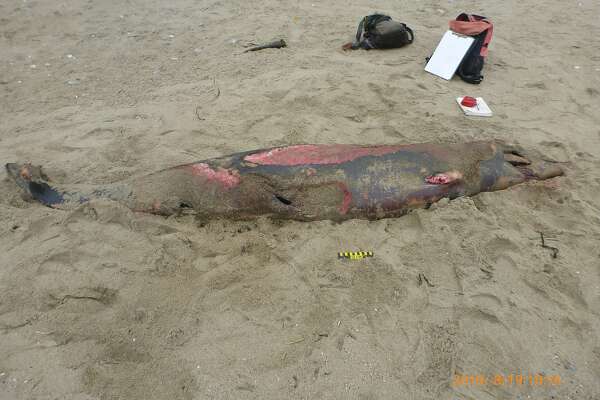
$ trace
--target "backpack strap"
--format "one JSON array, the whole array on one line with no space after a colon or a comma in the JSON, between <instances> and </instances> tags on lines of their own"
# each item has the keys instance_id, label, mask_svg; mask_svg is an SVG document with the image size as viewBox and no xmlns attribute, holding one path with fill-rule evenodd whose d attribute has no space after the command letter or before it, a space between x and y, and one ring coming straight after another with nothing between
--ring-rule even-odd
<instances>
[{"instance_id":1,"label":"backpack strap","mask_svg":"<svg viewBox=\"0 0 600 400\"><path fill-rule=\"evenodd\" d=\"M491 41L493 34L493 24L489 21L485 20L489 25L486 35L483 42L481 50L480 55L484 57L487 57L488 53L488 46Z\"/></svg>"},{"instance_id":2,"label":"backpack strap","mask_svg":"<svg viewBox=\"0 0 600 400\"><path fill-rule=\"evenodd\" d=\"M409 44L413 43L414 39L414 34L412 29L405 24L403 24L409 35Z\"/></svg>"},{"instance_id":3,"label":"backpack strap","mask_svg":"<svg viewBox=\"0 0 600 400\"><path fill-rule=\"evenodd\" d=\"M364 17L360 22L357 29L356 38L355 42L360 42L364 34L365 26L365 22L367 17Z\"/></svg>"},{"instance_id":4,"label":"backpack strap","mask_svg":"<svg viewBox=\"0 0 600 400\"><path fill-rule=\"evenodd\" d=\"M464 81L468 83L475 84L480 84L484 78L483 75L477 74L479 75L467 75L463 73L464 74L460 74L460 78Z\"/></svg>"},{"instance_id":5,"label":"backpack strap","mask_svg":"<svg viewBox=\"0 0 600 400\"><path fill-rule=\"evenodd\" d=\"M355 50L360 48L369 49L372 47L368 41L366 37L367 26L368 22L368 16L366 16L359 23L355 39L356 40L343 46L343 49L348 50Z\"/></svg>"}]
</instances>

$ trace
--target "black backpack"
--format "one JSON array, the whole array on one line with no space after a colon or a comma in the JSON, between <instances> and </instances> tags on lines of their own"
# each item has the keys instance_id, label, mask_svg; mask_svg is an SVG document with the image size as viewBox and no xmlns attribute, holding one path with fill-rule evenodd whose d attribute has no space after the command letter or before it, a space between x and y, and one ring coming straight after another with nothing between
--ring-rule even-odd
<instances>
[{"instance_id":1,"label":"black backpack","mask_svg":"<svg viewBox=\"0 0 600 400\"><path fill-rule=\"evenodd\" d=\"M483 79L482 71L487 53L487 48L492 37L493 27L492 23L485 17L477 15L462 13L455 20L450 22L451 29L457 32L471 36L476 40L468 51L458 68L456 72L463 81L474 84L479 84Z\"/></svg>"},{"instance_id":2,"label":"black backpack","mask_svg":"<svg viewBox=\"0 0 600 400\"><path fill-rule=\"evenodd\" d=\"M414 33L406 24L394 21L389 16L380 14L373 14L363 18L359 24L355 42L344 46L345 49L355 49L362 48L367 50L372 49L386 49L402 47L414 41Z\"/></svg>"}]
</instances>

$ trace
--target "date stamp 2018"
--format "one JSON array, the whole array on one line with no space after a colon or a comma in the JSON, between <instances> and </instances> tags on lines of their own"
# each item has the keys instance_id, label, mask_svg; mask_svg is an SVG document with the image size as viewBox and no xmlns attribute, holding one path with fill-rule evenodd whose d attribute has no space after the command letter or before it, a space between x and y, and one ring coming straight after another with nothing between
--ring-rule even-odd
<instances>
[{"instance_id":1,"label":"date stamp 2018","mask_svg":"<svg viewBox=\"0 0 600 400\"><path fill-rule=\"evenodd\" d=\"M561 379L559 375L525 374L520 373L518 374L497 374L490 376L480 374L476 375L460 374L455 374L452 382L452 386L480 386L484 385L507 386L539 386L548 385L555 386L561 384Z\"/></svg>"}]
</instances>

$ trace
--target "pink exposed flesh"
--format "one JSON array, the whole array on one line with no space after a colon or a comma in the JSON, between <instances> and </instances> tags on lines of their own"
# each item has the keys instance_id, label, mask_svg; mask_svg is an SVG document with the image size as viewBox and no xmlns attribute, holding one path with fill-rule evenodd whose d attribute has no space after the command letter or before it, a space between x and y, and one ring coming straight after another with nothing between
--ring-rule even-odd
<instances>
[{"instance_id":1,"label":"pink exposed flesh","mask_svg":"<svg viewBox=\"0 0 600 400\"><path fill-rule=\"evenodd\" d=\"M367 147L352 145L294 145L289 147L278 148L263 152L249 155L244 158L246 161L262 165L281 165L288 166L312 164L336 164L351 161L364 156L380 156L398 151L404 147L400 145L392 146L387 146Z\"/></svg>"},{"instance_id":2,"label":"pink exposed flesh","mask_svg":"<svg viewBox=\"0 0 600 400\"><path fill-rule=\"evenodd\" d=\"M342 203L340 207L340 213L343 215L347 213L349 209L350 205L352 201L352 195L348 188L346 184L342 182L338 183L340 189L344 192L344 197Z\"/></svg>"},{"instance_id":3,"label":"pink exposed flesh","mask_svg":"<svg viewBox=\"0 0 600 400\"><path fill-rule=\"evenodd\" d=\"M431 176L425 177L425 181L430 184L446 184L450 183L456 179L457 178L450 177L449 175L441 173L442 174L438 174Z\"/></svg>"},{"instance_id":4,"label":"pink exposed flesh","mask_svg":"<svg viewBox=\"0 0 600 400\"><path fill-rule=\"evenodd\" d=\"M194 175L202 176L211 181L220 183L223 187L227 188L231 188L237 186L240 182L240 177L236 170L234 171L222 168L218 168L217 170L213 170L210 166L205 163L195 163L187 166L191 171Z\"/></svg>"}]
</instances>

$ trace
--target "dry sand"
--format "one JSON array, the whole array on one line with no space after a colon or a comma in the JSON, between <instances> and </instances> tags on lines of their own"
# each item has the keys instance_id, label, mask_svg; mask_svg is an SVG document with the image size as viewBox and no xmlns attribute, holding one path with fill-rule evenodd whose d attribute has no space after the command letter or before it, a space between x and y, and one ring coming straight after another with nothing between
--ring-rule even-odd
<instances>
[{"instance_id":1,"label":"dry sand","mask_svg":"<svg viewBox=\"0 0 600 400\"><path fill-rule=\"evenodd\" d=\"M3 0L0 4L0 160L40 163L56 181L68 183L104 183L182 163L248 149L295 143L403 143L500 138L535 148L566 164L566 177L448 202L396 219L334 223L196 221L192 216L173 218L139 215L110 202L95 202L68 213L25 202L3 171L0 180L0 399L560 399L600 399L600 219L600 44L600 6L596 0L534 2L406 1L206 1L82 1ZM482 86L470 86L456 79L449 83L425 73L422 65L453 17L465 9L491 16L496 27ZM415 44L399 50L343 53L338 46L351 39L360 17L374 11L386 12L410 25L417 32ZM561 385L507 384L451 385L454 375L514 374L560 376ZM463 94L483 96L496 114L489 120L466 119L453 100ZM246 43L267 41L283 36L290 48L241 54ZM350 262L336 260L338 250L374 250L374 258ZM540 243L540 230L560 252L556 259ZM417 283L423 273L434 286Z\"/></svg>"}]
</instances>

